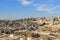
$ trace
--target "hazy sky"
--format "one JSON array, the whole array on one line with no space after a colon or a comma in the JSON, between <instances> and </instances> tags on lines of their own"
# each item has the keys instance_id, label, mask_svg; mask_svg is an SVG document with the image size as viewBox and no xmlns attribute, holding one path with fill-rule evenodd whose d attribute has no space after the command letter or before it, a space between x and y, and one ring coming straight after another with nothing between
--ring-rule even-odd
<instances>
[{"instance_id":1,"label":"hazy sky","mask_svg":"<svg viewBox=\"0 0 60 40\"><path fill-rule=\"evenodd\" d=\"M0 0L0 17L11 17L9 16L16 17L29 17L30 16L35 17L39 17L43 16L41 17L46 16L60 16L60 0Z\"/></svg>"}]
</instances>

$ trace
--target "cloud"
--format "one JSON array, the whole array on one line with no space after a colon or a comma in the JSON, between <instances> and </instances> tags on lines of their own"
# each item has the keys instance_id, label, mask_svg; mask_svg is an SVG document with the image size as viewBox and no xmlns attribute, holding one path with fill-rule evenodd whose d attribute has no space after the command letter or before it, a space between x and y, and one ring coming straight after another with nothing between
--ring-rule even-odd
<instances>
[{"instance_id":1,"label":"cloud","mask_svg":"<svg viewBox=\"0 0 60 40\"><path fill-rule=\"evenodd\" d=\"M34 1L22 0L17 0L20 2L25 6L27 6L33 3Z\"/></svg>"},{"instance_id":2,"label":"cloud","mask_svg":"<svg viewBox=\"0 0 60 40\"><path fill-rule=\"evenodd\" d=\"M47 8L46 5L41 5L37 7L36 6L36 10L40 11L44 11L50 13L55 13L50 9L52 8Z\"/></svg>"},{"instance_id":3,"label":"cloud","mask_svg":"<svg viewBox=\"0 0 60 40\"><path fill-rule=\"evenodd\" d=\"M39 11L44 11L49 13L53 13L54 12L50 9L49 8L37 7L36 9Z\"/></svg>"},{"instance_id":4,"label":"cloud","mask_svg":"<svg viewBox=\"0 0 60 40\"><path fill-rule=\"evenodd\" d=\"M60 5L59 5L57 6L56 6L50 9L53 9L60 8Z\"/></svg>"},{"instance_id":5,"label":"cloud","mask_svg":"<svg viewBox=\"0 0 60 40\"><path fill-rule=\"evenodd\" d=\"M35 8L35 9L39 11L41 11L49 13L60 13L60 8L59 10L60 6L60 5L52 7L48 7L48 5L42 4L38 6Z\"/></svg>"},{"instance_id":6,"label":"cloud","mask_svg":"<svg viewBox=\"0 0 60 40\"><path fill-rule=\"evenodd\" d=\"M37 10L39 11L47 12L47 13L60 13L59 11L57 11L58 9L57 8L60 8L60 5L56 5L55 7L54 5L43 4L35 2L35 0L34 1L29 1L29 0L18 0L22 5L27 6L31 5L32 4L32 7L34 7ZM45 0L51 2L54 1L54 0ZM56 2L57 0L55 0ZM53 8L52 6L54 6ZM34 2L35 2L35 3ZM59 10L60 10L60 9Z\"/></svg>"},{"instance_id":7,"label":"cloud","mask_svg":"<svg viewBox=\"0 0 60 40\"><path fill-rule=\"evenodd\" d=\"M50 9L52 10L56 13L60 13L60 5L56 6Z\"/></svg>"},{"instance_id":8,"label":"cloud","mask_svg":"<svg viewBox=\"0 0 60 40\"><path fill-rule=\"evenodd\" d=\"M59 1L57 0L47 0L45 1L52 2Z\"/></svg>"}]
</instances>

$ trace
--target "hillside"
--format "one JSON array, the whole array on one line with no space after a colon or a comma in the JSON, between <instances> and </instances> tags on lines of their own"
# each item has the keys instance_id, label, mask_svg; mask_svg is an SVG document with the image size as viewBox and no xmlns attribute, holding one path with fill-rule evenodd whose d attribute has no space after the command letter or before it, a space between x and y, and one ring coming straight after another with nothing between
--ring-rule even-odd
<instances>
[{"instance_id":1,"label":"hillside","mask_svg":"<svg viewBox=\"0 0 60 40\"><path fill-rule=\"evenodd\" d=\"M36 18L31 17L27 18L24 18L16 20L0 20L0 40L60 40L60 16L56 16L58 17L42 17L38 18L40 17Z\"/></svg>"}]
</instances>

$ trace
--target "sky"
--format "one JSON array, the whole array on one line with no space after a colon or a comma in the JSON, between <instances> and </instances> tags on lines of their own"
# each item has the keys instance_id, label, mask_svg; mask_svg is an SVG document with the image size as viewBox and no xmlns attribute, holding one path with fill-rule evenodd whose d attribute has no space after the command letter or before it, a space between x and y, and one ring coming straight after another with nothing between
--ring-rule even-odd
<instances>
[{"instance_id":1,"label":"sky","mask_svg":"<svg viewBox=\"0 0 60 40\"><path fill-rule=\"evenodd\" d=\"M38 17L51 16L60 16L60 0L0 0L0 18L3 17L3 18L6 17L4 18L9 17L14 17L18 18L22 17L25 18L30 16L34 17Z\"/></svg>"}]
</instances>

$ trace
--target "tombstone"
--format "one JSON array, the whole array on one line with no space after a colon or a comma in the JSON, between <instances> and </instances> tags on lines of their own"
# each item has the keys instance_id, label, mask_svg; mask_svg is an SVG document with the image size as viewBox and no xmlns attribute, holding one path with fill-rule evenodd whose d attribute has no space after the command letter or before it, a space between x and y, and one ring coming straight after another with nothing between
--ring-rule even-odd
<instances>
[{"instance_id":1,"label":"tombstone","mask_svg":"<svg viewBox=\"0 0 60 40\"><path fill-rule=\"evenodd\" d=\"M24 40L24 38L20 38L20 40Z\"/></svg>"},{"instance_id":2,"label":"tombstone","mask_svg":"<svg viewBox=\"0 0 60 40\"><path fill-rule=\"evenodd\" d=\"M27 37L27 40L32 40L32 38L31 37Z\"/></svg>"},{"instance_id":3,"label":"tombstone","mask_svg":"<svg viewBox=\"0 0 60 40\"><path fill-rule=\"evenodd\" d=\"M56 40L60 40L60 39L54 39Z\"/></svg>"},{"instance_id":4,"label":"tombstone","mask_svg":"<svg viewBox=\"0 0 60 40\"><path fill-rule=\"evenodd\" d=\"M33 31L37 30L38 29L37 25L32 25L28 27L28 30Z\"/></svg>"}]
</instances>

